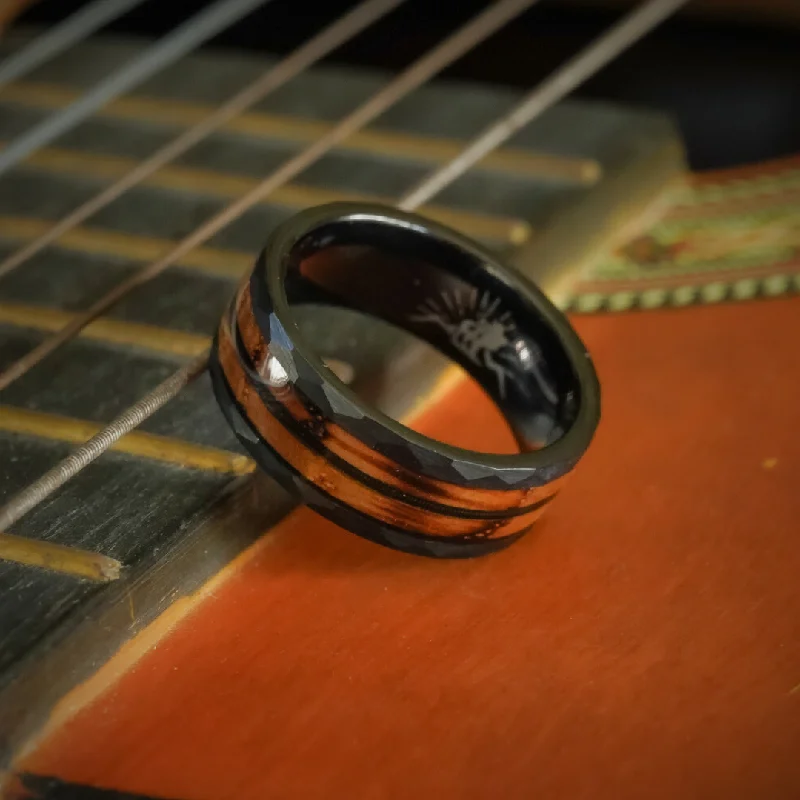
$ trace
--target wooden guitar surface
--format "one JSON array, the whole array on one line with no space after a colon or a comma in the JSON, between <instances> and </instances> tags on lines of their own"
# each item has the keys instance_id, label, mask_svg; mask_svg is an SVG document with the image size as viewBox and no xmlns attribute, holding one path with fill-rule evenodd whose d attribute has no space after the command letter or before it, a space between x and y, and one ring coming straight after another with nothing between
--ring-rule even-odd
<instances>
[{"instance_id":1,"label":"wooden guitar surface","mask_svg":"<svg viewBox=\"0 0 800 800\"><path fill-rule=\"evenodd\" d=\"M337 529L305 509L295 512L195 595L179 603L135 638L98 674L59 704L48 729L18 768L85 784L171 798L485 798L796 797L800 789L797 747L800 735L800 591L797 584L800 446L796 425L800 385L795 363L800 299L575 318L594 355L604 387L604 419L593 447L535 535L490 558L458 563L433 562L384 550ZM417 424L424 431L485 447L510 446L509 437L482 396L468 385L456 389Z\"/></svg>"}]
</instances>

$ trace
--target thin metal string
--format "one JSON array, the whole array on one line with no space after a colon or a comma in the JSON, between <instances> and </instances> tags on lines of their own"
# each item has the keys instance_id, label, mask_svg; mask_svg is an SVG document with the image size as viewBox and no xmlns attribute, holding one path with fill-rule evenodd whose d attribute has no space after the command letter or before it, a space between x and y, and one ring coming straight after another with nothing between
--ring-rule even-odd
<instances>
[{"instance_id":1,"label":"thin metal string","mask_svg":"<svg viewBox=\"0 0 800 800\"><path fill-rule=\"evenodd\" d=\"M218 0L187 20L165 36L61 111L52 114L11 142L0 153L0 176L34 152L74 127L112 99L122 94L189 53L203 43L269 0Z\"/></svg>"},{"instance_id":2,"label":"thin metal string","mask_svg":"<svg viewBox=\"0 0 800 800\"><path fill-rule=\"evenodd\" d=\"M81 317L79 326L68 326L49 341L56 340L56 346L71 337L63 335L66 330L73 335L134 287L153 277L190 249L211 236L271 191L312 163L337 143L367 124L393 104L458 58L537 0L500 0L480 13L413 64L300 154L286 162L251 191L207 222L164 257L143 269L131 280L123 282ZM117 441L162 407L206 368L208 351L179 370L134 404L70 455L11 499L0 511L0 530L5 530L97 458Z\"/></svg>"},{"instance_id":3,"label":"thin metal string","mask_svg":"<svg viewBox=\"0 0 800 800\"><path fill-rule=\"evenodd\" d=\"M187 151L230 120L296 76L401 4L407 0L365 0L310 39L195 125L183 132L136 166L129 172L68 214L32 242L19 248L0 263L0 277L10 272L146 178Z\"/></svg>"},{"instance_id":4,"label":"thin metal string","mask_svg":"<svg viewBox=\"0 0 800 800\"><path fill-rule=\"evenodd\" d=\"M208 351L183 367L122 413L110 424L101 430L54 467L13 498L0 512L0 531L6 530L13 523L87 466L108 449L126 433L130 432L164 405L195 378L206 369L208 358Z\"/></svg>"},{"instance_id":5,"label":"thin metal string","mask_svg":"<svg viewBox=\"0 0 800 800\"><path fill-rule=\"evenodd\" d=\"M145 0L95 0L46 31L0 63L0 87L23 76L63 52L141 3Z\"/></svg>"},{"instance_id":6,"label":"thin metal string","mask_svg":"<svg viewBox=\"0 0 800 800\"><path fill-rule=\"evenodd\" d=\"M497 0L413 64L306 148L286 161L249 191L202 224L159 259L145 266L117 285L83 312L0 374L0 390L5 388L55 350L76 336L86 326L132 291L157 276L188 252L205 242L246 211L315 162L339 143L366 125L403 97L421 85L538 0Z\"/></svg>"},{"instance_id":7,"label":"thin metal string","mask_svg":"<svg viewBox=\"0 0 800 800\"><path fill-rule=\"evenodd\" d=\"M461 174L483 155L504 141L495 131L499 128L508 137L518 130L516 123L523 108L529 122L548 105L544 103L531 114L529 107L544 86L549 98L548 86L576 86L572 71L578 70L584 80L592 73L581 72L595 59L599 67L654 27L682 3L677 0L649 0L627 15L577 56L555 72L508 114L473 140L450 162L441 169L434 171L420 184L404 195L400 202L405 210L412 210ZM177 372L132 406L95 436L13 498L0 511L0 531L7 528L104 452L116 441L173 398L206 367L208 352ZM444 181L440 173L446 173L448 180ZM503 124L512 119L511 125Z\"/></svg>"},{"instance_id":8,"label":"thin metal string","mask_svg":"<svg viewBox=\"0 0 800 800\"><path fill-rule=\"evenodd\" d=\"M538 85L510 112L485 129L453 159L422 179L420 183L405 193L398 203L399 208L406 210L417 208L442 190L526 125L599 71L622 52L636 42L689 0L652 0L643 4L627 15L583 50L564 64Z\"/></svg>"}]
</instances>

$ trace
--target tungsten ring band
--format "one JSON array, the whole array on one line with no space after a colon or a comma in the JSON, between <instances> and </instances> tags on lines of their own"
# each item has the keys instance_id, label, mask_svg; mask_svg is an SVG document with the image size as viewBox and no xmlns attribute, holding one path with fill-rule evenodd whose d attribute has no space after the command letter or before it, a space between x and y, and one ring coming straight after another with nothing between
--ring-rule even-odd
<instances>
[{"instance_id":1,"label":"tungsten ring band","mask_svg":"<svg viewBox=\"0 0 800 800\"><path fill-rule=\"evenodd\" d=\"M260 467L317 512L363 537L403 551L438 557L470 557L501 549L520 537L541 514L592 440L600 415L599 385L591 359L569 322L534 285L468 238L425 218L377 205L338 202L304 211L276 228L219 327L209 366L217 399L235 434ZM325 365L304 340L292 310L299 304L328 304L356 310L382 319L426 341L461 366L483 387L505 416L519 444L520 453L493 455L450 446L413 431L365 403Z\"/></svg>"}]
</instances>

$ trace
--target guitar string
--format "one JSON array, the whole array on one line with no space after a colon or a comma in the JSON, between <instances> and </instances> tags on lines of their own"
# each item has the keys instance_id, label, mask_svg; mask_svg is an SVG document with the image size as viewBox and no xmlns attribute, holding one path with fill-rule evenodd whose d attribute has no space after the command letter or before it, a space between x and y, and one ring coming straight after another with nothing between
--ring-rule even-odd
<instances>
[{"instance_id":1,"label":"guitar string","mask_svg":"<svg viewBox=\"0 0 800 800\"><path fill-rule=\"evenodd\" d=\"M136 165L132 170L76 208L31 242L12 253L0 263L0 277L15 269L66 233L109 204L162 167L171 162L267 95L279 88L401 4L407 0L365 0L329 25L272 67L199 122L181 133L147 158Z\"/></svg>"},{"instance_id":2,"label":"guitar string","mask_svg":"<svg viewBox=\"0 0 800 800\"><path fill-rule=\"evenodd\" d=\"M565 63L524 97L515 108L480 133L460 154L431 174L425 177L399 200L398 207L405 210L417 208L441 191L484 157L508 140L515 133L599 71L630 46L685 4L689 0L655 0L637 7L587 47Z\"/></svg>"},{"instance_id":3,"label":"guitar string","mask_svg":"<svg viewBox=\"0 0 800 800\"><path fill-rule=\"evenodd\" d=\"M484 155L518 130L522 120L531 121L571 89L590 76L592 66L596 70L641 38L688 0L647 0L591 43L574 58L564 64L541 83L510 112L477 136L450 162L431 174L399 199L398 206L411 211L462 174ZM113 443L165 405L206 368L208 357L207 351L182 368L130 407L95 436L11 499L0 511L0 530L4 530L45 499L109 448Z\"/></svg>"},{"instance_id":4,"label":"guitar string","mask_svg":"<svg viewBox=\"0 0 800 800\"><path fill-rule=\"evenodd\" d=\"M161 273L186 253L205 242L253 206L315 162L339 143L366 125L407 94L421 85L538 0L497 0L420 58L302 151L284 162L246 193L235 200L188 235L162 257L146 265L113 288L81 314L0 373L0 390L4 389L55 350L76 336L83 328L132 291Z\"/></svg>"},{"instance_id":5,"label":"guitar string","mask_svg":"<svg viewBox=\"0 0 800 800\"><path fill-rule=\"evenodd\" d=\"M25 75L60 54L109 23L141 4L145 0L94 0L34 39L0 63L0 87Z\"/></svg>"},{"instance_id":6,"label":"guitar string","mask_svg":"<svg viewBox=\"0 0 800 800\"><path fill-rule=\"evenodd\" d=\"M80 98L65 108L50 115L12 141L0 151L0 177L36 150L48 144L77 125L102 106L189 53L197 47L270 0L217 0L188 19L137 56L84 93Z\"/></svg>"}]
</instances>

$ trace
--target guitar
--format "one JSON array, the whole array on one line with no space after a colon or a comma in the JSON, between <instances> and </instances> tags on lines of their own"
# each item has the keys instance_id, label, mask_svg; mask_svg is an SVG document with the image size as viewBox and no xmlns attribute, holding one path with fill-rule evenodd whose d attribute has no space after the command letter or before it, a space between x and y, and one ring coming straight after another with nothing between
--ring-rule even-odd
<instances>
[{"instance_id":1,"label":"guitar","mask_svg":"<svg viewBox=\"0 0 800 800\"><path fill-rule=\"evenodd\" d=\"M669 796L706 786L720 792L734 771L750 792L789 797L800 780L786 744L795 736L793 666L795 480L798 439L791 432L798 391L790 364L798 316L798 159L695 174L687 168L683 141L668 112L566 98L496 150L419 210L489 245L539 284L572 319L596 359L608 401L598 441L539 535L489 559L457 564L429 563L358 540L304 510L253 467L220 416L204 374L46 502L16 523L0 544L0 726L8 796L58 797L89 789L156 797L371 796L529 796L535 789L572 797L601 785L618 798L658 785ZM522 92L494 86L434 80L407 98L88 325L77 337L8 386L0 397L2 496L9 499L175 370L204 351L226 304L272 227L302 208L341 198L393 201L419 178L456 156L468 141L519 101ZM119 283L316 139L385 82L385 75L364 69L315 65L0 278L0 368L6 369ZM207 49L172 64L0 176L0 260L39 240L53 224L208 114L271 65L268 58ZM397 330L348 312L310 307L302 316L305 333L335 370L372 404L423 433L478 449L511 451L514 441L482 392L440 354ZM71 104L144 51L147 42L102 33L0 88L0 138L6 144ZM18 52L35 34L19 27L0 40L0 58ZM762 717L771 724L755 750L752 731Z\"/></svg>"}]
</instances>

